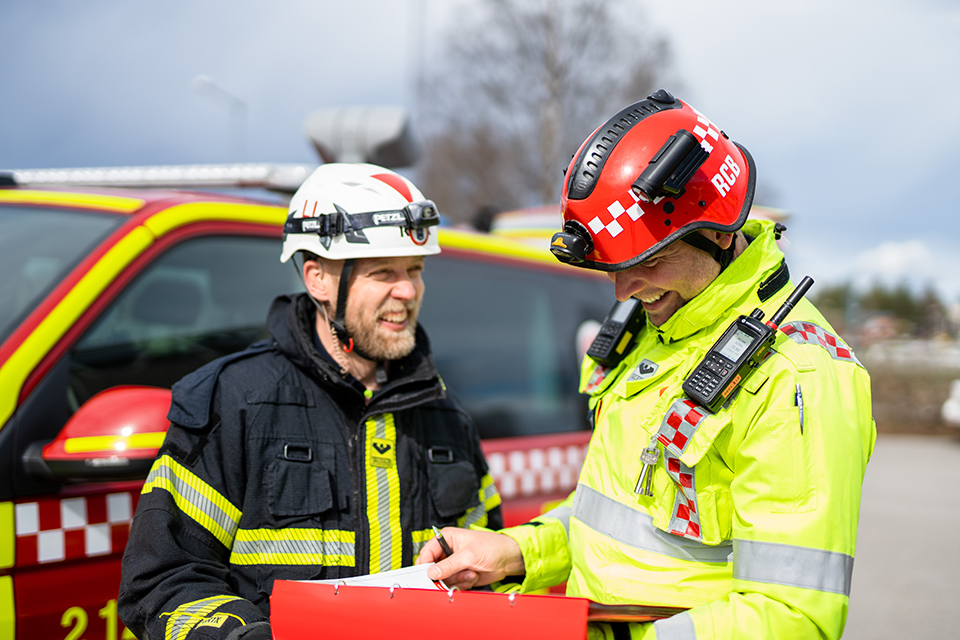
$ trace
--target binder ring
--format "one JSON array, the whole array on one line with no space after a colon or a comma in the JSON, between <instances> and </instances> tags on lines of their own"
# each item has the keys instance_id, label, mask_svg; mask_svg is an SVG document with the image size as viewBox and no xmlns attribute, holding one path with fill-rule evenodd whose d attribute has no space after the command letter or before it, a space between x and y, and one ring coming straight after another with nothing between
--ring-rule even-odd
<instances>
[{"instance_id":1,"label":"binder ring","mask_svg":"<svg viewBox=\"0 0 960 640\"><path fill-rule=\"evenodd\" d=\"M392 599L394 597L394 593L395 589L401 588L400 584L394 583L389 589L390 598Z\"/></svg>"},{"instance_id":2,"label":"binder ring","mask_svg":"<svg viewBox=\"0 0 960 640\"><path fill-rule=\"evenodd\" d=\"M452 603L453 601L453 594L455 590L453 587L450 587L447 593L448 597L448 601Z\"/></svg>"},{"instance_id":3,"label":"binder ring","mask_svg":"<svg viewBox=\"0 0 960 640\"><path fill-rule=\"evenodd\" d=\"M516 594L516 592L512 592L514 593L510 593L508 598L509 600L510 606L513 607L515 602Z\"/></svg>"},{"instance_id":4,"label":"binder ring","mask_svg":"<svg viewBox=\"0 0 960 640\"><path fill-rule=\"evenodd\" d=\"M347 583L343 580L338 581L334 586L334 596L338 595L339 588L341 584L345 585Z\"/></svg>"}]
</instances>

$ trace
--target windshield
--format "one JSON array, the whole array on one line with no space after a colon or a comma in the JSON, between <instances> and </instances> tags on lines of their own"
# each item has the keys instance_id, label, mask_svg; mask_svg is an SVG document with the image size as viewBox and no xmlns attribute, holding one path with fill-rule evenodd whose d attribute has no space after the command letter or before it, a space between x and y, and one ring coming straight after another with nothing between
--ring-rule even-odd
<instances>
[{"instance_id":1,"label":"windshield","mask_svg":"<svg viewBox=\"0 0 960 640\"><path fill-rule=\"evenodd\" d=\"M62 209L47 209L35 207L0 206L0 305L0 343L4 342L16 327L96 244L124 222L125 217L114 215Z\"/></svg>"}]
</instances>

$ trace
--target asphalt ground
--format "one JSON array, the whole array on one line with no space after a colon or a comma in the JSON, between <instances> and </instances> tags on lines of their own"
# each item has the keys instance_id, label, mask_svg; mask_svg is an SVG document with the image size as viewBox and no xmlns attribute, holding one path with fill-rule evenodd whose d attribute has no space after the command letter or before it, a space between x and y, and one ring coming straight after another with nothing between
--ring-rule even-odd
<instances>
[{"instance_id":1,"label":"asphalt ground","mask_svg":"<svg viewBox=\"0 0 960 640\"><path fill-rule=\"evenodd\" d=\"M848 619L843 639L848 640L941 640L960 639L960 437L880 434L865 476Z\"/></svg>"}]
</instances>

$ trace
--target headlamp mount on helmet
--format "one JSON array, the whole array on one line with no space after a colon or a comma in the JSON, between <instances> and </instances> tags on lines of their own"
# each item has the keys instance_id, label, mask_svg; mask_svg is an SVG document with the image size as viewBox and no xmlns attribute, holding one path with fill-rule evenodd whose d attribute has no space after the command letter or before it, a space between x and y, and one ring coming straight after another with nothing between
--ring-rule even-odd
<instances>
[{"instance_id":1,"label":"headlamp mount on helmet","mask_svg":"<svg viewBox=\"0 0 960 640\"><path fill-rule=\"evenodd\" d=\"M327 248L333 236L344 234L350 242L368 242L361 231L366 228L376 228L390 226L400 227L400 233L410 234L415 231L439 225L440 220L436 205L430 199L418 202L410 203L401 209L358 213L351 214L334 202L335 212L311 217L294 217L290 215L284 225L284 238L287 234L306 233L316 233Z\"/></svg>"}]
</instances>

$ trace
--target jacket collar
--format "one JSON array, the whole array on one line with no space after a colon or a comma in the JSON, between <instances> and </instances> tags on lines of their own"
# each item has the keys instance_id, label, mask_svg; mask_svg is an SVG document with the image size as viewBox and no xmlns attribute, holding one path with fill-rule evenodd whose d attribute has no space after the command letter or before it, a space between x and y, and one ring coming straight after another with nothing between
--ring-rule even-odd
<instances>
[{"instance_id":1,"label":"jacket collar","mask_svg":"<svg viewBox=\"0 0 960 640\"><path fill-rule=\"evenodd\" d=\"M751 309L761 304L757 292L760 283L780 266L784 256L776 244L774 236L774 223L769 221L749 220L741 230L754 238L745 250L702 292L683 306L659 328L648 324L648 329L659 333L663 342L675 342L689 337L703 329L730 315L731 310L747 307Z\"/></svg>"},{"instance_id":2,"label":"jacket collar","mask_svg":"<svg viewBox=\"0 0 960 640\"><path fill-rule=\"evenodd\" d=\"M305 293L293 295L281 295L274 300L269 311L267 324L279 350L295 364L317 378L323 385L337 389L363 402L362 390L341 376L339 369L330 359L321 356L314 347L313 335L316 318L316 308ZM419 324L416 330L416 343L414 349L408 356L391 362L388 382L374 396L369 407L377 406L377 411L395 410L430 399L445 397L445 388L438 374L431 354L429 339Z\"/></svg>"}]
</instances>

